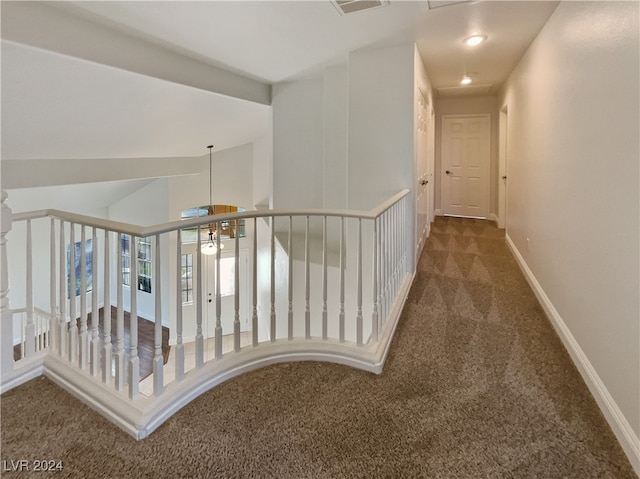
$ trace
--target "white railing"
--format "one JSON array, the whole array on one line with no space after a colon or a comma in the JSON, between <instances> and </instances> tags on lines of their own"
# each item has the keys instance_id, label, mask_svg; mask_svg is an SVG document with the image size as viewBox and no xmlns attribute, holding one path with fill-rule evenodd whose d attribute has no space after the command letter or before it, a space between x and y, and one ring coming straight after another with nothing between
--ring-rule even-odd
<instances>
[{"instance_id":1,"label":"white railing","mask_svg":"<svg viewBox=\"0 0 640 479\"><path fill-rule=\"evenodd\" d=\"M126 224L54 210L45 210L12 215L14 229L23 222L24 240L10 233L8 241L25 244L25 308L3 315L2 334L20 323L21 360L13 365L14 374L32 357L43 361L44 373L82 398L137 438L145 437L176 410L207 389L242 372L279 361L325 359L380 373L412 276L406 262L412 244L408 231L411 204L406 189L369 212L326 210L272 210L222 214L147 227ZM245 221L246 238L235 237L227 241L216 238L217 252L224 242L233 253L234 301L226 302L221 293L221 254L214 256L212 278L216 291L205 297L206 258L200 254L203 233L211 223L221 232L221 223L237 225ZM153 308L148 318L153 322L153 351L149 360L152 374L141 382L142 359L139 347L140 295L137 291L138 265L137 238L152 238ZM182 242L182 229L198 228L193 261L193 316L189 316L183 300L183 256L190 247ZM170 331L171 347L167 363L163 354L163 321ZM122 266L126 259L122 237L129 235L129 272ZM245 266L249 285L239 284ZM239 257L247 251L248 261L243 267ZM115 322L111 318L111 306L116 309ZM42 247L43 236L47 236L48 247ZM124 285L128 273L129 287Z\"/></svg>"},{"instance_id":2,"label":"white railing","mask_svg":"<svg viewBox=\"0 0 640 479\"><path fill-rule=\"evenodd\" d=\"M15 319L13 324L18 323L19 343L14 351L14 360L18 361L30 356L34 355L49 348L51 344L51 317L49 313L38 308L34 308L29 311L25 308L16 310L12 310L11 313ZM16 359L16 352L18 357Z\"/></svg>"}]
</instances>

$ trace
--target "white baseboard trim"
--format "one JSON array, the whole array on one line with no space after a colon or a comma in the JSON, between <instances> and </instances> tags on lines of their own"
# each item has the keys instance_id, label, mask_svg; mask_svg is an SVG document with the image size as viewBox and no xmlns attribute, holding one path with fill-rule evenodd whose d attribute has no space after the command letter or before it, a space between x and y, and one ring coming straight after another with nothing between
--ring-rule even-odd
<instances>
[{"instance_id":1,"label":"white baseboard trim","mask_svg":"<svg viewBox=\"0 0 640 479\"><path fill-rule=\"evenodd\" d=\"M14 370L8 373L2 375L0 382L0 395L35 378L43 375L44 365L44 360L46 356L46 351L43 351L36 354L34 358L30 360L24 359L22 361L14 363Z\"/></svg>"},{"instance_id":2,"label":"white baseboard trim","mask_svg":"<svg viewBox=\"0 0 640 479\"><path fill-rule=\"evenodd\" d=\"M498 223L498 218L496 214L494 213L490 213L487 218L488 220L493 221L497 223Z\"/></svg>"},{"instance_id":3,"label":"white baseboard trim","mask_svg":"<svg viewBox=\"0 0 640 479\"><path fill-rule=\"evenodd\" d=\"M434 212L434 216L442 216L442 210L440 209L435 209Z\"/></svg>"},{"instance_id":4,"label":"white baseboard trim","mask_svg":"<svg viewBox=\"0 0 640 479\"><path fill-rule=\"evenodd\" d=\"M532 288L560 338L575 364L626 454L636 473L640 476L640 438L636 435L628 421L618 406L568 327L537 280L508 234L506 238L507 244L515 257L529 284Z\"/></svg>"}]
</instances>

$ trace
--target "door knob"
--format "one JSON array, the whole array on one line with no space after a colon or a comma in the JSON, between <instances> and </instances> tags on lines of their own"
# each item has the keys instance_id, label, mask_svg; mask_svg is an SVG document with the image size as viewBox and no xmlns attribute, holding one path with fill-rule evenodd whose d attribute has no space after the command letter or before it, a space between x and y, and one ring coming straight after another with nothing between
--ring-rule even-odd
<instances>
[{"instance_id":1,"label":"door knob","mask_svg":"<svg viewBox=\"0 0 640 479\"><path fill-rule=\"evenodd\" d=\"M502 179L505 180L507 179L507 176L502 176Z\"/></svg>"},{"instance_id":2,"label":"door knob","mask_svg":"<svg viewBox=\"0 0 640 479\"><path fill-rule=\"evenodd\" d=\"M452 173L450 170L446 170L445 174L446 173L448 175Z\"/></svg>"},{"instance_id":3,"label":"door knob","mask_svg":"<svg viewBox=\"0 0 640 479\"><path fill-rule=\"evenodd\" d=\"M428 184L428 180L422 180L421 179L420 184L424 186L424 185Z\"/></svg>"}]
</instances>

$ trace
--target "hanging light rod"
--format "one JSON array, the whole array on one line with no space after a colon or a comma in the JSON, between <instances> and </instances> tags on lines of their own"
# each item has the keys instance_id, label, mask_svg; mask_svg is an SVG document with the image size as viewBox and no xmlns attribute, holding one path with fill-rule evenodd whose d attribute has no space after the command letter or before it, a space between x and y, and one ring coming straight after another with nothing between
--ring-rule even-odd
<instances>
[{"instance_id":1,"label":"hanging light rod","mask_svg":"<svg viewBox=\"0 0 640 479\"><path fill-rule=\"evenodd\" d=\"M209 225L208 241L201 248L201 253L205 255L212 255L216 253L218 249L214 241L214 232L213 225L211 222ZM213 204L212 187L212 149L215 145L208 145L209 153L209 200L208 211L209 215L215 214L215 209ZM224 248L224 244L220 244L220 249ZM218 233L216 229L216 235Z\"/></svg>"}]
</instances>

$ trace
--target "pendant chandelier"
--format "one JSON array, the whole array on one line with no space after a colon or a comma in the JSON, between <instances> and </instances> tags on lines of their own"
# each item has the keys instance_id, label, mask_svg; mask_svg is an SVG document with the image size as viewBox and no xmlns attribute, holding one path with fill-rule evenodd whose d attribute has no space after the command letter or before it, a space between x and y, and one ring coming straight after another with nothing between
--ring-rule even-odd
<instances>
[{"instance_id":1,"label":"pendant chandelier","mask_svg":"<svg viewBox=\"0 0 640 479\"><path fill-rule=\"evenodd\" d=\"M208 236L208 241L201 246L201 253L205 255L214 255L217 251L217 247L216 243L217 237L217 229L215 223L210 223L208 226L209 231ZM212 191L212 151L213 145L209 145L207 148L209 149L209 196L208 215L212 215L215 214L215 209L213 204ZM220 251L224 248L224 244L220 244Z\"/></svg>"}]
</instances>

